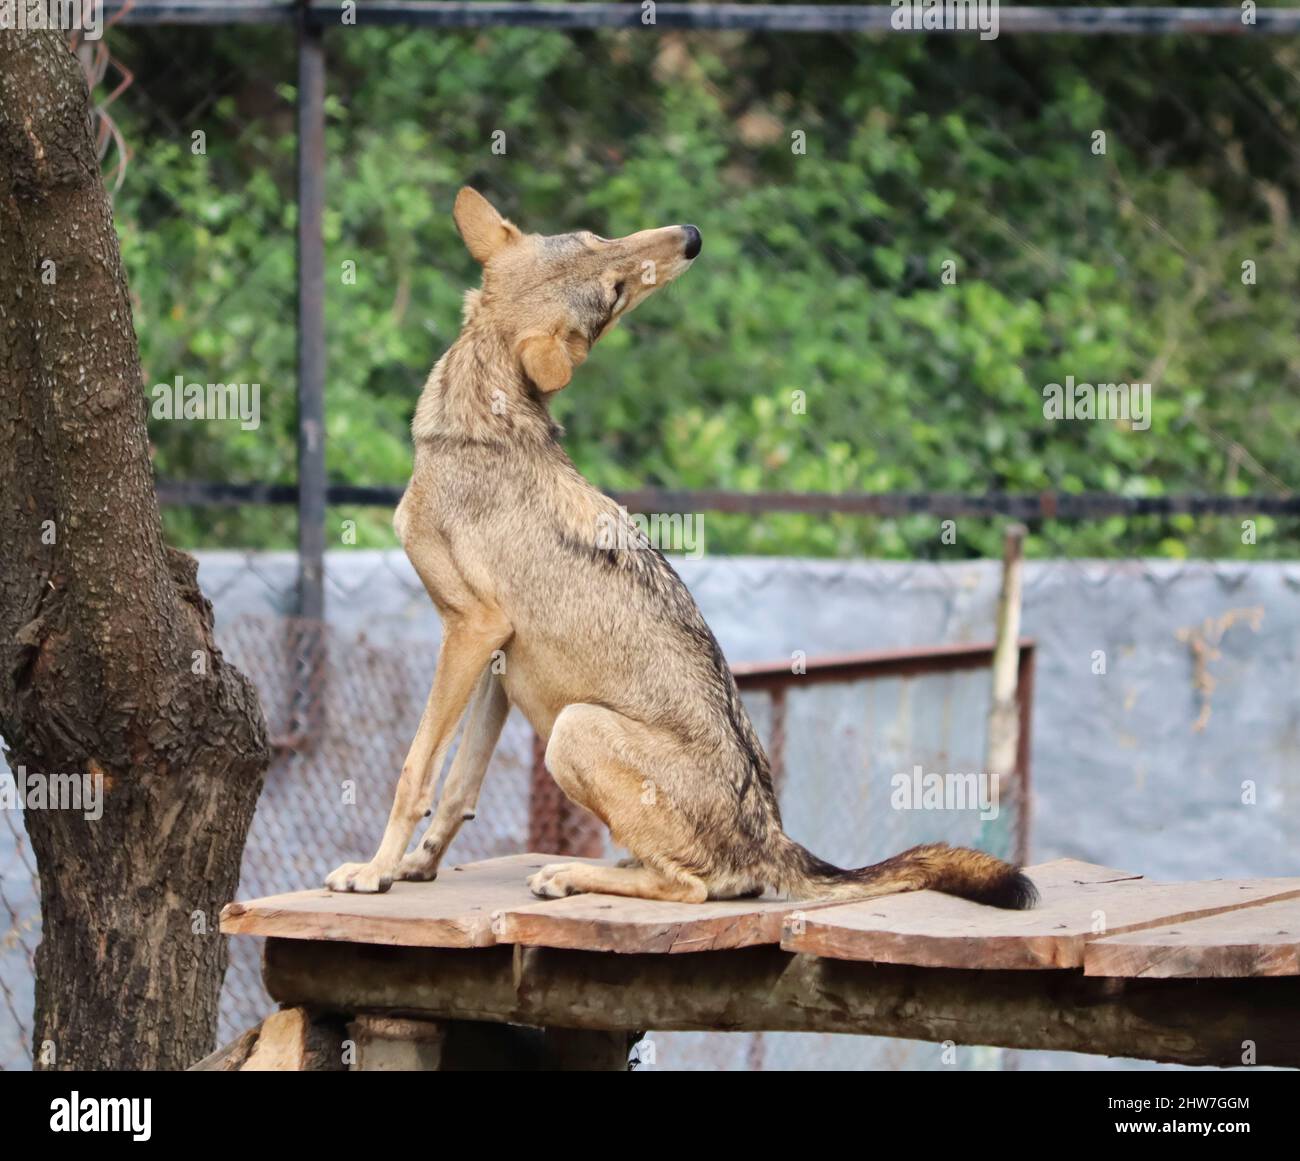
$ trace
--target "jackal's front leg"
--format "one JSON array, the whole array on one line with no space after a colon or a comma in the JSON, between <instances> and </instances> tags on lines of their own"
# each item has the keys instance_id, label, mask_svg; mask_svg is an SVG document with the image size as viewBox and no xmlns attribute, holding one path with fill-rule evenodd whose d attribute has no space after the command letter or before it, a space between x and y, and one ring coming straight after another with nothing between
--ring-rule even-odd
<instances>
[{"instance_id":1,"label":"jackal's front leg","mask_svg":"<svg viewBox=\"0 0 1300 1161\"><path fill-rule=\"evenodd\" d=\"M443 642L429 699L403 766L393 807L378 851L368 864L348 863L339 867L325 879L330 891L385 892L391 885L416 825L428 810L436 780L459 721L466 708L475 684L497 650L508 640L512 630L505 618L494 610L477 610L445 621Z\"/></svg>"},{"instance_id":2,"label":"jackal's front leg","mask_svg":"<svg viewBox=\"0 0 1300 1161\"><path fill-rule=\"evenodd\" d=\"M509 710L509 702L500 678L488 666L485 670L469 708L464 731L440 795L433 819L417 847L402 858L396 877L400 880L428 881L436 877L440 860L465 820L473 817L480 788Z\"/></svg>"}]
</instances>

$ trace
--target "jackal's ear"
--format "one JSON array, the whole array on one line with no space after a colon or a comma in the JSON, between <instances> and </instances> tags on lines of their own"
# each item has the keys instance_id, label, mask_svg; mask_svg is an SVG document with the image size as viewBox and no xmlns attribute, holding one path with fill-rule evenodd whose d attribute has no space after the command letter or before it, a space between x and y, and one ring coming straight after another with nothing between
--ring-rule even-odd
<instances>
[{"instance_id":1,"label":"jackal's ear","mask_svg":"<svg viewBox=\"0 0 1300 1161\"><path fill-rule=\"evenodd\" d=\"M510 222L502 217L486 198L470 187L462 187L457 196L453 211L453 218L469 252L479 263L485 263L503 248L522 237L520 231Z\"/></svg>"},{"instance_id":2,"label":"jackal's ear","mask_svg":"<svg viewBox=\"0 0 1300 1161\"><path fill-rule=\"evenodd\" d=\"M521 341L518 348L518 354L525 372L543 393L552 393L565 387L571 379L574 365L567 349L561 341L551 335L530 335Z\"/></svg>"}]
</instances>

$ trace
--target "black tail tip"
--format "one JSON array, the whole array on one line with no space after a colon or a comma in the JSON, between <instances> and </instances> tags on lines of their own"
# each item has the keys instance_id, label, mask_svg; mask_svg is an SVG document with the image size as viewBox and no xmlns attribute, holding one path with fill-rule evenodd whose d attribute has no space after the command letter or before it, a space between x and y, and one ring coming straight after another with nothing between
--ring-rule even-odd
<instances>
[{"instance_id":1,"label":"black tail tip","mask_svg":"<svg viewBox=\"0 0 1300 1161\"><path fill-rule=\"evenodd\" d=\"M1014 910L1031 910L1039 900L1039 893L1033 882L1019 868L1003 865L1001 873L991 876L977 886L954 892L973 902L1001 909Z\"/></svg>"},{"instance_id":2,"label":"black tail tip","mask_svg":"<svg viewBox=\"0 0 1300 1161\"><path fill-rule=\"evenodd\" d=\"M1017 869L1007 879L997 892L998 898L990 901L994 905L1005 909L1024 910L1032 909L1039 902L1039 893L1034 883L1021 870Z\"/></svg>"}]
</instances>

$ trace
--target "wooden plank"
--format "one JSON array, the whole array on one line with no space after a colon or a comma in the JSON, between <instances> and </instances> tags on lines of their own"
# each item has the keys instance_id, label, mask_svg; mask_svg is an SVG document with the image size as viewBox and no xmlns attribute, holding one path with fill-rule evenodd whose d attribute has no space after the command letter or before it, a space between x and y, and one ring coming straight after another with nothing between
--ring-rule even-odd
<instances>
[{"instance_id":1,"label":"wooden plank","mask_svg":"<svg viewBox=\"0 0 1300 1161\"><path fill-rule=\"evenodd\" d=\"M818 910L787 924L782 946L788 950L833 958L934 967L1012 970L1082 968L1086 943L1106 936L1194 919L1278 900L1300 897L1300 879L1254 880L1159 884L1136 878L1116 878L1118 872L1069 861L1064 865L1048 864L1026 870L1042 893L1039 907L1029 911L1001 911L933 892L919 892Z\"/></svg>"},{"instance_id":2,"label":"wooden plank","mask_svg":"<svg viewBox=\"0 0 1300 1161\"><path fill-rule=\"evenodd\" d=\"M588 894L501 910L493 920L498 942L529 946L629 954L648 953L668 954L724 950L780 942L787 920L798 921L811 911L843 905L813 900L782 900L770 898L717 901L695 904L619 898L613 896ZM1062 859L1041 868L1052 884L1073 885L1081 876L1088 881L1134 878L1131 873Z\"/></svg>"},{"instance_id":3,"label":"wooden plank","mask_svg":"<svg viewBox=\"0 0 1300 1161\"><path fill-rule=\"evenodd\" d=\"M257 1028L251 1029L225 1049L192 1067L193 1071L262 1071L323 1072L343 1070L342 1026L338 1021L328 1016L314 1014L299 1006L291 1006L272 1013Z\"/></svg>"},{"instance_id":4,"label":"wooden plank","mask_svg":"<svg viewBox=\"0 0 1300 1161\"><path fill-rule=\"evenodd\" d=\"M546 863L560 861L556 855L526 854L444 868L435 881L427 883L398 882L385 894L372 895L333 893L323 889L280 895L226 905L221 915L221 932L291 939L337 941L418 947L468 948L489 946L498 941L492 930L492 913L535 900L526 884L527 877Z\"/></svg>"},{"instance_id":5,"label":"wooden plank","mask_svg":"<svg viewBox=\"0 0 1300 1161\"><path fill-rule=\"evenodd\" d=\"M1233 911L1206 918L1094 940L1087 945L1084 962L1085 975L1134 978L1219 978L1300 975L1300 900L1292 899Z\"/></svg>"},{"instance_id":6,"label":"wooden plank","mask_svg":"<svg viewBox=\"0 0 1300 1161\"><path fill-rule=\"evenodd\" d=\"M588 952L504 946L469 950L390 947L271 939L266 945L264 981L274 1000L335 1012L397 1012L434 1019L460 1019L608 1031L784 1031L848 1033L1017 1048L1071 1051L1199 1065L1240 1066L1243 1040L1258 1042L1257 1065L1300 1066L1300 977L1213 980L1137 979L1122 982L1086 977L1080 972L971 971L862 963L790 954L772 945L694 955L594 955Z\"/></svg>"},{"instance_id":7,"label":"wooden plank","mask_svg":"<svg viewBox=\"0 0 1300 1161\"><path fill-rule=\"evenodd\" d=\"M1064 858L1024 868L1025 872L1032 880L1042 893L1066 891L1078 886L1141 880L1145 877L1139 873L1068 858Z\"/></svg>"},{"instance_id":8,"label":"wooden plank","mask_svg":"<svg viewBox=\"0 0 1300 1161\"><path fill-rule=\"evenodd\" d=\"M264 1020L252 1051L240 1067L238 1071L306 1071L307 1038L311 1020L304 1008L294 1007L274 1012Z\"/></svg>"},{"instance_id":9,"label":"wooden plank","mask_svg":"<svg viewBox=\"0 0 1300 1161\"><path fill-rule=\"evenodd\" d=\"M245 1031L233 1040L189 1067L186 1071L239 1071L252 1053L260 1037L261 1024Z\"/></svg>"},{"instance_id":10,"label":"wooden plank","mask_svg":"<svg viewBox=\"0 0 1300 1161\"><path fill-rule=\"evenodd\" d=\"M622 898L606 895L587 894L501 910L493 919L498 942L532 946L627 954L642 953L672 954L731 949L755 945L780 943L784 918L816 904L769 899L714 901L697 904Z\"/></svg>"}]
</instances>

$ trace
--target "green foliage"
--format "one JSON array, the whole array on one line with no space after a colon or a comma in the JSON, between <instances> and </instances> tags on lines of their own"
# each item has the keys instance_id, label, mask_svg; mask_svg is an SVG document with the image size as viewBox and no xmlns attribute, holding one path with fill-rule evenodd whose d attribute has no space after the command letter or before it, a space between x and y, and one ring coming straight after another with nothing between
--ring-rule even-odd
<instances>
[{"instance_id":1,"label":"green foliage","mask_svg":"<svg viewBox=\"0 0 1300 1161\"><path fill-rule=\"evenodd\" d=\"M907 491L1277 492L1298 486L1292 453L1300 434L1300 347L1293 314L1300 297L1300 240L1289 228L1298 182L1291 154L1300 60L1295 44L1193 40L809 38L505 30L459 34L349 28L330 36L327 251L329 473L334 482L402 484L410 467L408 421L427 370L456 334L463 291L477 279L448 215L456 187L475 183L526 229L619 232L693 220L706 240L697 267L604 340L555 407L577 465L601 487ZM148 387L174 378L261 382L263 426L153 423L159 475L174 478L293 482L295 344L292 60L279 33L239 29L184 41L204 48L178 77L173 33L143 30L112 34L138 79L114 112L135 153L116 204ZM997 552L997 524L962 520L957 548L939 544L938 520L705 517L710 551L948 557ZM1237 519L1050 523L1032 530L1031 552L1079 555L1295 555L1295 523L1259 522L1259 546L1243 548ZM1070 375L1083 382L1151 381L1152 426L1044 420L1042 388ZM168 513L173 534L189 544L287 545L291 512ZM336 513L358 521L360 544L392 543L386 511ZM207 131L207 155L192 154L189 133ZM1257 262L1258 286L1242 285L1244 260ZM1107 132L1106 154L1092 152L1095 130ZM506 153L491 152L495 130L505 131Z\"/></svg>"}]
</instances>

